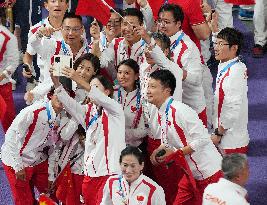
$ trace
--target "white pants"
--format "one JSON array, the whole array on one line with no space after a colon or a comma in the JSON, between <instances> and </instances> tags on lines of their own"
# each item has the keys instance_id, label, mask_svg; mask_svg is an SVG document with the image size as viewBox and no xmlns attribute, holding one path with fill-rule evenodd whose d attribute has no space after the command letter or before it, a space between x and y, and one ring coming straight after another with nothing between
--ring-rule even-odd
<instances>
[{"instance_id":1,"label":"white pants","mask_svg":"<svg viewBox=\"0 0 267 205\"><path fill-rule=\"evenodd\" d=\"M227 27L233 27L233 20L232 9L233 5L228 3L225 3L224 0L214 0L214 5L215 3L216 9L215 7L217 14L218 12L218 25L219 31Z\"/></svg>"},{"instance_id":2,"label":"white pants","mask_svg":"<svg viewBox=\"0 0 267 205\"><path fill-rule=\"evenodd\" d=\"M258 45L264 46L267 42L267 0L256 0L256 4L254 10L254 15L253 20L255 29L254 32L254 40L255 44L260 44Z\"/></svg>"}]
</instances>

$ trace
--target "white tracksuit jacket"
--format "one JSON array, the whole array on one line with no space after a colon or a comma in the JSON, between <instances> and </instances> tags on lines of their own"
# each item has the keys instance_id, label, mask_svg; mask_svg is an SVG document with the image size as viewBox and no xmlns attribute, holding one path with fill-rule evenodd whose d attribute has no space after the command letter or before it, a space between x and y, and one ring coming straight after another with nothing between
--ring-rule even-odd
<instances>
[{"instance_id":1,"label":"white tracksuit jacket","mask_svg":"<svg viewBox=\"0 0 267 205\"><path fill-rule=\"evenodd\" d=\"M221 142L219 145L220 148L225 149L231 149L243 147L248 145L249 141L249 136L247 127L248 121L248 103L247 94L248 90L247 81L247 70L246 65L239 61L233 65L219 77L219 73L228 65L232 62L238 60L238 57L218 65L218 72L216 80L216 87L214 99L214 127L216 128L220 125L227 130L222 138Z\"/></svg>"},{"instance_id":2,"label":"white tracksuit jacket","mask_svg":"<svg viewBox=\"0 0 267 205\"><path fill-rule=\"evenodd\" d=\"M125 205L124 200L128 202L127 205L166 205L164 190L156 183L151 179L144 175L140 175L138 179L136 180L129 186L128 182L122 177L119 175L111 176L107 181L104 188L103 193L103 197L101 205Z\"/></svg>"},{"instance_id":3,"label":"white tracksuit jacket","mask_svg":"<svg viewBox=\"0 0 267 205\"><path fill-rule=\"evenodd\" d=\"M86 129L86 135L84 159L84 171L86 176L95 177L111 175L116 174L120 172L120 166L118 160L121 152L125 147L125 119L123 110L120 104L115 101L104 94L97 88L92 86L88 96L99 105L103 107L102 113L95 121L93 120L97 113L97 107L93 104L81 105L67 95L66 91L61 86L55 90L58 98L63 104L67 112L71 114L74 119Z\"/></svg>"}]
</instances>

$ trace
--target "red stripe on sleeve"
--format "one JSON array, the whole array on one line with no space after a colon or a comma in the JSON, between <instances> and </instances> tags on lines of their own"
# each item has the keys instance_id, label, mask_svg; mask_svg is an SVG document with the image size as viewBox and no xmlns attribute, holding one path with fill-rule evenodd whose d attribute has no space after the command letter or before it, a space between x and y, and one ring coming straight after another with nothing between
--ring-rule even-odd
<instances>
[{"instance_id":1,"label":"red stripe on sleeve","mask_svg":"<svg viewBox=\"0 0 267 205\"><path fill-rule=\"evenodd\" d=\"M181 41L182 47L178 56L177 63L181 69L183 66L181 60L182 57L184 53L188 48L184 41L182 39Z\"/></svg>"},{"instance_id":2,"label":"red stripe on sleeve","mask_svg":"<svg viewBox=\"0 0 267 205\"><path fill-rule=\"evenodd\" d=\"M38 26L32 29L31 31L34 35L40 27L42 27L40 26L42 25Z\"/></svg>"},{"instance_id":3,"label":"red stripe on sleeve","mask_svg":"<svg viewBox=\"0 0 267 205\"><path fill-rule=\"evenodd\" d=\"M111 178L109 181L109 185L110 195L111 200L112 200L112 196L113 192L112 194L113 190L112 187L115 180L119 180L119 178Z\"/></svg>"},{"instance_id":4,"label":"red stripe on sleeve","mask_svg":"<svg viewBox=\"0 0 267 205\"><path fill-rule=\"evenodd\" d=\"M152 201L151 200L154 193L156 189L156 187L150 183L144 180L141 181L148 186L149 186L150 190L148 197L148 201L147 205L152 205Z\"/></svg>"},{"instance_id":5,"label":"red stripe on sleeve","mask_svg":"<svg viewBox=\"0 0 267 205\"><path fill-rule=\"evenodd\" d=\"M56 41L57 46L56 44L56 50L54 54L55 55L58 55L61 49L61 41ZM51 64L55 63L54 62L54 56L51 58Z\"/></svg>"},{"instance_id":6,"label":"red stripe on sleeve","mask_svg":"<svg viewBox=\"0 0 267 205\"><path fill-rule=\"evenodd\" d=\"M109 173L108 158L108 151L107 149L109 144L108 143L108 139L109 135L108 137L109 132L108 129L109 129L108 124L108 117L106 113L105 112L104 110L103 113L102 119L103 127L105 142L105 152L106 164L108 173Z\"/></svg>"},{"instance_id":7,"label":"red stripe on sleeve","mask_svg":"<svg viewBox=\"0 0 267 205\"><path fill-rule=\"evenodd\" d=\"M4 40L0 51L0 62L2 62L4 54L6 50L7 44L10 39L10 36L5 33L2 31L0 33L1 34L4 36Z\"/></svg>"},{"instance_id":8,"label":"red stripe on sleeve","mask_svg":"<svg viewBox=\"0 0 267 205\"><path fill-rule=\"evenodd\" d=\"M87 127L89 123L90 115L93 104L91 103L87 104L88 106L88 110L86 114L85 121L85 123L86 127Z\"/></svg>"},{"instance_id":9,"label":"red stripe on sleeve","mask_svg":"<svg viewBox=\"0 0 267 205\"><path fill-rule=\"evenodd\" d=\"M25 148L27 145L34 131L38 118L39 113L47 108L44 107L39 109L38 109L34 111L33 110L34 114L33 121L31 125L29 126L28 133L26 135L22 148L20 150L20 156L22 156L22 153Z\"/></svg>"}]
</instances>

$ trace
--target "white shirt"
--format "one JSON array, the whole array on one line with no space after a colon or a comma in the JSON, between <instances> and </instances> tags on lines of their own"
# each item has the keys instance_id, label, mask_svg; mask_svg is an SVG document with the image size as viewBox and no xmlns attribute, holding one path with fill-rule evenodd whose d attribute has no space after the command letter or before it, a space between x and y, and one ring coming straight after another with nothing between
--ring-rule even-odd
<instances>
[{"instance_id":1,"label":"white shirt","mask_svg":"<svg viewBox=\"0 0 267 205\"><path fill-rule=\"evenodd\" d=\"M130 186L128 182L122 177L119 175L111 176L107 181L104 188L102 201L100 205L125 205L124 200L128 202L127 205L166 205L164 190L156 183L151 179L144 175L140 175L139 178L132 182Z\"/></svg>"},{"instance_id":2,"label":"white shirt","mask_svg":"<svg viewBox=\"0 0 267 205\"><path fill-rule=\"evenodd\" d=\"M113 63L116 67L122 61L130 58L134 60L140 65L143 61L143 56L145 45L145 41L141 39L130 47L127 44L126 40L122 37L121 38L117 38L113 39L111 43L109 44L108 48L103 51L100 58L101 67L108 67L109 63Z\"/></svg>"},{"instance_id":3,"label":"white shirt","mask_svg":"<svg viewBox=\"0 0 267 205\"><path fill-rule=\"evenodd\" d=\"M93 104L84 105L78 104L75 100L68 96L62 86L56 89L56 91L58 98L63 104L67 112L71 114L74 119L86 129L86 135L84 159L85 166L84 167L85 176L96 177L116 174L120 172L120 166L118 161L121 151L126 147L125 140L125 119L123 110L120 104L115 101L104 94L97 88L95 86L91 87L89 94L90 99L91 99L99 105L103 107L102 113L95 121L93 120L97 113L97 106Z\"/></svg>"},{"instance_id":4,"label":"white shirt","mask_svg":"<svg viewBox=\"0 0 267 205\"><path fill-rule=\"evenodd\" d=\"M40 102L27 107L22 110L16 117L9 128L5 136L5 141L1 148L2 156L2 160L5 165L10 166L17 172L25 167L34 166L39 164L47 159L47 155L44 151L53 144L53 139L49 138L48 134L51 129L49 127L48 117L46 109L46 103ZM56 121L56 115L50 103L49 104L49 108L51 115L51 119L53 122Z\"/></svg>"},{"instance_id":5,"label":"white shirt","mask_svg":"<svg viewBox=\"0 0 267 205\"><path fill-rule=\"evenodd\" d=\"M137 89L131 92L127 93L122 87L118 86L114 89L114 93L113 95L115 100L121 104L123 108L125 116L125 136L126 144L128 144L134 146L138 146L143 142L143 138L147 136L147 131L145 127L145 123L144 119L143 110L141 99L141 92L140 95L140 100L139 98L140 103L141 104L137 105L137 101L138 97ZM138 105L139 109L137 110Z\"/></svg>"},{"instance_id":6,"label":"white shirt","mask_svg":"<svg viewBox=\"0 0 267 205\"><path fill-rule=\"evenodd\" d=\"M7 77L0 81L0 85L3 85L7 83L12 81L11 77L14 72L19 64L19 54L17 38L5 27L2 25L0 25L0 54L2 58L2 61L0 57L0 74L3 74Z\"/></svg>"},{"instance_id":7,"label":"white shirt","mask_svg":"<svg viewBox=\"0 0 267 205\"><path fill-rule=\"evenodd\" d=\"M172 55L174 62L178 64L180 68L187 71L187 78L183 81L182 86L183 89L182 102L194 109L197 113L201 113L206 107L203 87L202 88L203 72L203 67L201 61L200 54L199 50L195 44L188 35L186 35L183 31L179 31L174 35L170 37L171 43L171 49ZM173 46L176 41L182 33L184 34L183 38L180 40L178 45L174 49Z\"/></svg>"},{"instance_id":8,"label":"white shirt","mask_svg":"<svg viewBox=\"0 0 267 205\"><path fill-rule=\"evenodd\" d=\"M214 127L216 128L221 125L227 130L222 138L221 142L219 145L220 148L225 149L230 149L243 147L248 145L249 141L249 136L247 127L248 121L248 103L247 94L248 90L247 81L247 70L246 65L239 61L233 65L227 70L219 77L221 71L228 65L233 62L237 62L238 58L233 59L219 64L218 68L218 72L216 80L216 87L214 99Z\"/></svg>"},{"instance_id":9,"label":"white shirt","mask_svg":"<svg viewBox=\"0 0 267 205\"><path fill-rule=\"evenodd\" d=\"M169 146L179 149L188 145L195 151L189 155L184 155L195 179L200 180L206 179L211 176L217 172L221 169L221 162L222 158L214 145L211 140L207 130L204 126L202 122L198 117L197 113L188 106L178 101L173 101L170 105L168 112L167 140L166 140ZM171 98L170 96L162 105L158 111L158 120L157 124L151 126L157 127L161 127L161 123L166 123L166 108ZM161 136L161 132L156 133ZM163 138L161 143L165 143Z\"/></svg>"},{"instance_id":10,"label":"white shirt","mask_svg":"<svg viewBox=\"0 0 267 205\"><path fill-rule=\"evenodd\" d=\"M232 182L221 177L217 183L209 184L206 188L203 195L203 201L202 205L249 205L245 197L247 193L247 192L244 188L239 185Z\"/></svg>"}]
</instances>

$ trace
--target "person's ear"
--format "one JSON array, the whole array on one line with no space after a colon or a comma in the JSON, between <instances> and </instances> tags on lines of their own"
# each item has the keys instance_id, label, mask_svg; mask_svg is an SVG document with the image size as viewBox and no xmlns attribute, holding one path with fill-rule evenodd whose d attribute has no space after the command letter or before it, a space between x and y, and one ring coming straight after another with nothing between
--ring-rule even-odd
<instances>
[{"instance_id":1,"label":"person's ear","mask_svg":"<svg viewBox=\"0 0 267 205\"><path fill-rule=\"evenodd\" d=\"M109 96L111 92L110 91L109 89L105 89L104 93L108 96Z\"/></svg>"},{"instance_id":2,"label":"person's ear","mask_svg":"<svg viewBox=\"0 0 267 205\"><path fill-rule=\"evenodd\" d=\"M176 24L176 26L180 28L181 30L182 23L181 25L181 21L177 21Z\"/></svg>"},{"instance_id":3,"label":"person's ear","mask_svg":"<svg viewBox=\"0 0 267 205\"><path fill-rule=\"evenodd\" d=\"M48 5L48 3L46 2L44 2L44 6L47 11L49 12Z\"/></svg>"},{"instance_id":4,"label":"person's ear","mask_svg":"<svg viewBox=\"0 0 267 205\"><path fill-rule=\"evenodd\" d=\"M139 73L135 73L135 78L133 79L138 80L139 78Z\"/></svg>"}]
</instances>

